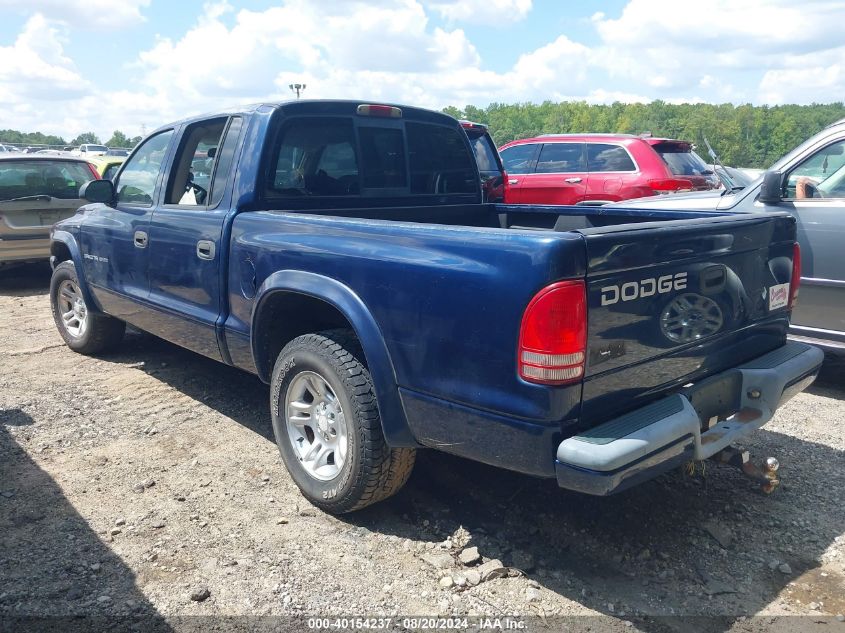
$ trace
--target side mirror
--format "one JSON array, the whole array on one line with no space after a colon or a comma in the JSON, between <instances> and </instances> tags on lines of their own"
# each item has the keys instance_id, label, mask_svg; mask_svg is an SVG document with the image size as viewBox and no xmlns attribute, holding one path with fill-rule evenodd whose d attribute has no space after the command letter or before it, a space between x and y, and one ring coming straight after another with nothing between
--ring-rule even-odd
<instances>
[{"instance_id":1,"label":"side mirror","mask_svg":"<svg viewBox=\"0 0 845 633\"><path fill-rule=\"evenodd\" d=\"M102 203L109 204L114 201L115 193L114 186L111 180L93 180L81 185L79 192L79 198L91 203Z\"/></svg>"},{"instance_id":2,"label":"side mirror","mask_svg":"<svg viewBox=\"0 0 845 633\"><path fill-rule=\"evenodd\" d=\"M782 199L782 175L780 171L766 171L763 176L763 180L758 198L758 201L765 204L778 204Z\"/></svg>"}]
</instances>

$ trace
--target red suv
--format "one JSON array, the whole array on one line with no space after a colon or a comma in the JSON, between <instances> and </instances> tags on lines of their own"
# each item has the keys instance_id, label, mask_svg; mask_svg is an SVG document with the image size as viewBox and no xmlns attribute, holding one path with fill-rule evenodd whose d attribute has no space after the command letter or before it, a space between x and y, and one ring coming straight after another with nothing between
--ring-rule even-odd
<instances>
[{"instance_id":1,"label":"red suv","mask_svg":"<svg viewBox=\"0 0 845 633\"><path fill-rule=\"evenodd\" d=\"M664 193L714 189L720 185L717 176L693 150L689 142L660 138L619 134L554 134L513 141L502 146L499 151L509 179L504 200L509 203L571 205L597 205Z\"/></svg>"}]
</instances>

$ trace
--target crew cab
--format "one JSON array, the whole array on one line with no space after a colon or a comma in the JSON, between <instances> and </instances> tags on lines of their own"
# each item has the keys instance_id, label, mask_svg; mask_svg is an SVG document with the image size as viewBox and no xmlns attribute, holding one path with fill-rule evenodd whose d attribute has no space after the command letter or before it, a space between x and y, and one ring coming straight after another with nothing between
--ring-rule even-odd
<instances>
[{"instance_id":1,"label":"crew cab","mask_svg":"<svg viewBox=\"0 0 845 633\"><path fill-rule=\"evenodd\" d=\"M71 350L92 355L119 344L127 323L208 357L253 373L270 385L270 410L276 442L293 479L310 502L335 514L357 509L394 494L408 479L418 448L429 447L539 477L555 478L562 487L600 495L618 491L683 463L709 458L768 421L779 405L812 382L823 359L819 349L784 340L797 287L799 259L793 218L787 214L713 214L483 203L478 167L468 138L457 121L441 113L394 105L306 100L235 109L163 126L143 140L113 179L88 183L80 192L89 203L53 229L51 303L58 330Z\"/></svg>"}]
</instances>

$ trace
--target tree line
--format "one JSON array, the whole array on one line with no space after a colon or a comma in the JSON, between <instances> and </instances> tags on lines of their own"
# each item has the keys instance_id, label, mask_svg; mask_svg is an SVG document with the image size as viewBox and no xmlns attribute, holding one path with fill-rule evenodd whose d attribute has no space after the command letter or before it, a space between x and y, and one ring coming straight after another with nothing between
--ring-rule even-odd
<instances>
[{"instance_id":1,"label":"tree line","mask_svg":"<svg viewBox=\"0 0 845 633\"><path fill-rule=\"evenodd\" d=\"M102 144L109 147L124 148L132 148L142 140L142 136L130 137L118 130L114 131L111 137L105 143L101 142L99 136L93 132L84 132L67 142L64 137L53 135L47 135L40 132L23 132L4 128L0 132L0 143L7 143L19 146L39 146L43 145L54 146L78 146L82 144Z\"/></svg>"},{"instance_id":2,"label":"tree line","mask_svg":"<svg viewBox=\"0 0 845 633\"><path fill-rule=\"evenodd\" d=\"M639 134L649 132L653 135L691 141L699 147L698 151L709 163L704 138L708 140L724 164L742 167L766 168L787 152L829 124L845 117L845 105L841 102L828 104L764 106L721 104L670 104L658 100L647 104L637 103L589 104L585 102L555 102L509 104L493 103L484 108L468 105L462 109L452 106L445 108L444 112L460 119L466 119L488 125L493 139L499 146L511 140L552 133L606 132ZM35 132L27 133L7 129L0 131L0 142L22 145L76 146L86 143L102 144L94 132L82 133L68 142L62 137ZM135 147L143 138L139 136L131 138L117 129L104 144L110 147Z\"/></svg>"},{"instance_id":3,"label":"tree line","mask_svg":"<svg viewBox=\"0 0 845 633\"><path fill-rule=\"evenodd\" d=\"M457 118L487 124L498 147L511 140L552 133L577 133L594 132L639 134L649 132L653 135L690 141L698 146L698 153L710 163L704 140L708 140L723 164L741 167L766 168L786 153L826 126L845 117L845 105L841 102L828 104L767 106L720 104L670 104L659 100L648 103L615 103L608 105L589 104L585 102L555 102L513 104L493 103L484 108L469 105L461 109L450 106L442 111Z\"/></svg>"}]
</instances>

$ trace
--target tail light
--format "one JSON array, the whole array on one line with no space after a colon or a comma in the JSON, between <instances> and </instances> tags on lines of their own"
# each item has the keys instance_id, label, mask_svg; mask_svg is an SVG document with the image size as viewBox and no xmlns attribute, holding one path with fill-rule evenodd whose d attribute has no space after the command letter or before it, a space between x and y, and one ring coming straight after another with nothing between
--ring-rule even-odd
<instances>
[{"instance_id":1,"label":"tail light","mask_svg":"<svg viewBox=\"0 0 845 633\"><path fill-rule=\"evenodd\" d=\"M800 285L801 275L801 253L799 244L795 242L793 250L792 271L790 283L790 294L788 306L788 309L792 309L797 300Z\"/></svg>"},{"instance_id":2,"label":"tail light","mask_svg":"<svg viewBox=\"0 0 845 633\"><path fill-rule=\"evenodd\" d=\"M392 106L382 105L361 104L357 106L356 112L360 116L382 117L391 118L402 118L402 112L400 108Z\"/></svg>"},{"instance_id":3,"label":"tail light","mask_svg":"<svg viewBox=\"0 0 845 633\"><path fill-rule=\"evenodd\" d=\"M684 191L689 191L693 189L693 185L691 181L685 179L673 178L665 178L663 179L653 179L648 181L648 186L657 193L664 193Z\"/></svg>"},{"instance_id":4,"label":"tail light","mask_svg":"<svg viewBox=\"0 0 845 633\"><path fill-rule=\"evenodd\" d=\"M87 163L86 161L86 164L88 168L92 174L95 180L96 179L101 179L101 178L95 167L94 167L92 163Z\"/></svg>"},{"instance_id":5,"label":"tail light","mask_svg":"<svg viewBox=\"0 0 845 633\"><path fill-rule=\"evenodd\" d=\"M520 329L518 349L518 368L520 377L530 382L553 385L560 385L579 381L584 373L587 329L586 318L587 313L585 283L581 280L557 282L543 289L531 300L524 313Z\"/></svg>"}]
</instances>

